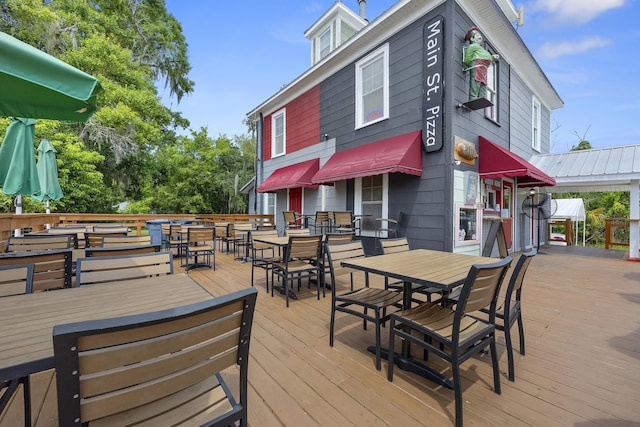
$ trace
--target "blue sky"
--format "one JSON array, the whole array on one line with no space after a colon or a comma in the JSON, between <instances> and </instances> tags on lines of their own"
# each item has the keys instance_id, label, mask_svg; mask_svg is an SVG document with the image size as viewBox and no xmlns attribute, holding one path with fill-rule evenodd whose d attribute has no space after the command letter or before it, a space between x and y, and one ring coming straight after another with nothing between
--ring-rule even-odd
<instances>
[{"instance_id":1,"label":"blue sky","mask_svg":"<svg viewBox=\"0 0 640 427\"><path fill-rule=\"evenodd\" d=\"M640 0L533 0L516 2L515 7L524 6L524 25L517 30L563 100L564 107L552 112L552 152L568 151L584 136L596 148L640 143L640 57L636 51L640 38ZM221 1L165 0L167 9L181 23L189 48L189 59L192 66L190 77L196 84L194 93L183 99L179 105L165 97L165 103L191 121L192 130L207 126L210 136L216 137L223 133L230 137L247 132L242 122L247 113L308 69L310 65L310 45L303 33L333 4L334 0ZM394 4L395 0L368 0L366 7L368 20L373 20ZM358 0L342 0L345 5L358 12Z\"/></svg>"}]
</instances>

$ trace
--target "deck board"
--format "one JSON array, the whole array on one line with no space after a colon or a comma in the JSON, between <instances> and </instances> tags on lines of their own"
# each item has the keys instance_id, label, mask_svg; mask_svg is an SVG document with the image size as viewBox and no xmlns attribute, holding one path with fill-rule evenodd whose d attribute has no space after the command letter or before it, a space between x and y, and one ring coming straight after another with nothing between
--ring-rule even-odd
<instances>
[{"instance_id":1,"label":"deck board","mask_svg":"<svg viewBox=\"0 0 640 427\"><path fill-rule=\"evenodd\" d=\"M640 425L640 329L638 322L640 295L640 264L612 258L601 258L555 253L535 256L525 280L523 311L525 320L526 356L519 355L517 328L514 332L516 382L509 382L506 375L507 365L503 334L498 334L502 395L493 394L490 359L488 355L474 357L462 365L465 424L483 426L621 426ZM317 301L316 289L303 287L299 300L291 301L287 310L282 294L265 293L263 270L257 270L255 283L259 291L250 350L249 387L249 424L253 426L451 426L454 412L453 392L395 368L392 384L386 380L386 360L380 372L376 370L374 356L365 349L374 342L373 327L363 330L360 320L338 313L334 348L329 346L329 323L330 295ZM217 253L217 270L195 269L188 274L215 295L221 295L250 285L251 265L234 260L233 254ZM32 399L34 426L41 427L57 426L54 373L49 371L32 376ZM20 425L22 418L22 397L20 389L8 409L0 417L0 427ZM446 374L451 371L441 360L434 358L425 363ZM383 346L388 338L388 331L383 327ZM182 271L177 258L174 271ZM381 280L373 280L375 286L382 286Z\"/></svg>"}]
</instances>

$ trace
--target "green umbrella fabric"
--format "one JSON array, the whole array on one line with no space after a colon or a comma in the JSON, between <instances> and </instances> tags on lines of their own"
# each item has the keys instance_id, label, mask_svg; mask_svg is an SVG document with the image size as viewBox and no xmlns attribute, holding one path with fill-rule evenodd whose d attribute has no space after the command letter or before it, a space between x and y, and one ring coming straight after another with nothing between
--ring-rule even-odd
<instances>
[{"instance_id":1,"label":"green umbrella fabric","mask_svg":"<svg viewBox=\"0 0 640 427\"><path fill-rule=\"evenodd\" d=\"M35 119L12 118L12 122L8 127L2 145L0 145L0 185L4 193L8 195L32 195L40 192L40 185L36 167L34 148Z\"/></svg>"},{"instance_id":2,"label":"green umbrella fabric","mask_svg":"<svg viewBox=\"0 0 640 427\"><path fill-rule=\"evenodd\" d=\"M96 95L103 90L96 78L75 68L68 64L34 47L4 33L0 32L0 116L38 118L84 122L96 111Z\"/></svg>"},{"instance_id":3,"label":"green umbrella fabric","mask_svg":"<svg viewBox=\"0 0 640 427\"><path fill-rule=\"evenodd\" d=\"M32 199L42 201L59 200L64 196L60 186L58 176L56 158L56 150L48 139L43 139L38 147L38 158L36 166L40 185L40 191L32 196Z\"/></svg>"}]
</instances>

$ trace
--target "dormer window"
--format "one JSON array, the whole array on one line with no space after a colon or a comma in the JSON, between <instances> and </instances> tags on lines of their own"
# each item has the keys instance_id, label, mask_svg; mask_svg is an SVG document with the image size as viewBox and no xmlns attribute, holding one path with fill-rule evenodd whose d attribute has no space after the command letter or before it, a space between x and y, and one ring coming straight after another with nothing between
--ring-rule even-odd
<instances>
[{"instance_id":1,"label":"dormer window","mask_svg":"<svg viewBox=\"0 0 640 427\"><path fill-rule=\"evenodd\" d=\"M311 41L311 64L312 66L324 59L332 52L339 47L367 24L367 21L351 10L340 1L337 1L332 7L305 32L305 37Z\"/></svg>"}]
</instances>

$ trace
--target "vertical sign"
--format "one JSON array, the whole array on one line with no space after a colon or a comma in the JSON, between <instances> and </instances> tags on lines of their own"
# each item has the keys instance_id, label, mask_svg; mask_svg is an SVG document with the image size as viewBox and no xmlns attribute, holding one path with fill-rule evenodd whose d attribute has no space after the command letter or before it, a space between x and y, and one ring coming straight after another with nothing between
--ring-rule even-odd
<instances>
[{"instance_id":1,"label":"vertical sign","mask_svg":"<svg viewBox=\"0 0 640 427\"><path fill-rule=\"evenodd\" d=\"M441 15L437 15L423 27L423 102L422 135L423 145L426 152L434 152L443 148L443 117L444 55L444 19Z\"/></svg>"}]
</instances>

